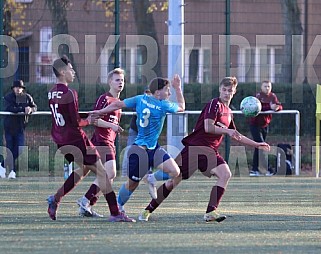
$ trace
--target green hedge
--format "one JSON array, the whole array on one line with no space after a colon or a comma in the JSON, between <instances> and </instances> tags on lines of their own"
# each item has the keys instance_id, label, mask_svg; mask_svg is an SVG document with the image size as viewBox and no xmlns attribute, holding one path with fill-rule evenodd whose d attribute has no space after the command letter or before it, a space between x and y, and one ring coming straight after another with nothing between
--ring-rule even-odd
<instances>
[{"instance_id":1,"label":"green hedge","mask_svg":"<svg viewBox=\"0 0 321 254\"><path fill-rule=\"evenodd\" d=\"M273 84L273 89L282 103L285 109L299 110L301 118L301 127L300 131L302 150L302 162L307 163L311 163L311 146L314 145L315 135L315 97L316 85ZM50 164L48 169L40 169L39 163L38 148L41 145L49 145L55 151L55 146L51 140L50 134L51 122L47 115L46 116L31 117L27 131L30 139L25 142L29 145L29 166L28 171L49 171L51 174L53 169L52 160L49 160ZM184 84L184 94L186 101L186 110L201 110L206 103L212 98L218 96L218 84ZM81 111L91 110L97 97L101 94L108 90L108 86L96 85L87 86L81 85L71 85L78 91L79 97L79 105ZM271 128L269 136L269 143L272 137L276 138L281 135L288 136L294 134L294 120L293 115L284 114L273 116L273 128ZM27 84L27 92L32 95L37 105L39 111L49 111L47 93L51 86L40 84ZM244 97L251 95L255 95L259 88L260 84L248 83L240 83L231 104L232 109L239 110L239 104ZM145 86L127 85L121 95L121 99L143 93ZM236 123L238 128L243 131L248 129L248 124L244 117L239 117ZM127 116L122 118L121 125L127 132L129 125L129 117ZM189 132L192 129L198 116L189 116ZM11 85L5 84L2 92L5 94L10 91ZM125 143L126 131L122 137L120 146L123 147ZM278 117L282 117L281 124L274 124L278 122ZM283 125L288 122L289 128ZM162 134L165 135L166 129L165 127ZM90 128L85 131L90 132ZM62 171L57 174L63 174Z\"/></svg>"},{"instance_id":2,"label":"green hedge","mask_svg":"<svg viewBox=\"0 0 321 254\"><path fill-rule=\"evenodd\" d=\"M283 106L284 109L293 110L299 110L301 118L301 131L300 135L315 135L315 111L316 107L315 100L315 95L316 85L288 84L273 84L273 92L276 93ZM206 103L212 98L218 96L218 84L184 84L184 94L186 101L186 110L201 110ZM78 91L79 97L79 106L81 111L91 110L97 97L108 89L108 85L70 85ZM51 86L50 85L36 84L27 84L27 92L31 94L38 106L38 111L49 111L48 104L47 93ZM237 110L239 109L239 104L244 97L255 94L259 89L260 85L252 83L240 83L231 104L231 108ZM121 99L139 94L141 94L144 90L144 86L128 84L125 88L121 95ZM10 86L6 84L3 90L5 95L10 90ZM282 116L291 119L293 119L288 115L284 115Z\"/></svg>"}]
</instances>

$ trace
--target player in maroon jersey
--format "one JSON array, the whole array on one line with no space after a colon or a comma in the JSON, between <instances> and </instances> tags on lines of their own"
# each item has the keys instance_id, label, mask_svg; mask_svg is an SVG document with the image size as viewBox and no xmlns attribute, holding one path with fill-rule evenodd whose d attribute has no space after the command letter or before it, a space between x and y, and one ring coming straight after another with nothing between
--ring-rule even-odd
<instances>
[{"instance_id":1,"label":"player in maroon jersey","mask_svg":"<svg viewBox=\"0 0 321 254\"><path fill-rule=\"evenodd\" d=\"M141 214L139 220L144 221L148 221L150 215L163 201L178 184L183 180L188 179L198 168L206 177L216 176L217 180L211 191L210 198L204 218L206 222L214 221L221 222L227 218L215 212L218 206L228 184L228 182L231 177L231 172L227 163L221 156L218 151L224 135L228 135L235 140L243 144L266 150L270 149L269 145L264 142L258 143L244 136L237 131L234 124L232 112L229 105L236 91L237 85L237 79L234 77L226 77L220 82L219 89L219 98L215 98L206 104L199 117L193 132L182 140L184 147L176 159L176 161L180 168L181 172L179 176L169 180L157 189L157 199L153 199Z\"/></svg>"},{"instance_id":2,"label":"player in maroon jersey","mask_svg":"<svg viewBox=\"0 0 321 254\"><path fill-rule=\"evenodd\" d=\"M69 162L75 161L80 169L75 170L66 180L62 187L55 194L48 197L48 212L49 216L52 220L56 220L57 210L62 198L74 188L81 180L85 176L91 171L95 173L98 184L108 204L110 212L110 216L109 221L116 222L120 221L133 222L135 221L119 211L115 195L97 150L88 138L81 127L88 125L91 121L90 117L84 120L80 118L78 111L78 95L76 91L68 87L69 83L73 82L75 76L75 72L68 58L64 56L54 61L53 65L53 69L58 81L48 93L49 104L52 114L52 129L51 133L54 141L57 145L61 153L65 155L66 160Z\"/></svg>"},{"instance_id":3,"label":"player in maroon jersey","mask_svg":"<svg viewBox=\"0 0 321 254\"><path fill-rule=\"evenodd\" d=\"M97 124L91 141L96 147L100 155L109 179L112 183L116 175L116 152L114 143L118 132L124 131L119 125L121 117L121 109L119 109L103 115ZM115 101L119 101L119 97L124 87L125 81L124 70L117 68L108 73L108 81L110 88L109 92L102 94L96 101L94 110L99 110L109 105ZM92 209L92 206L96 203L100 193L97 180L96 179L84 196L78 200L77 204L79 205L79 213L81 216L92 217L104 217ZM104 127L98 127L102 124L101 120L104 121Z\"/></svg>"}]
</instances>

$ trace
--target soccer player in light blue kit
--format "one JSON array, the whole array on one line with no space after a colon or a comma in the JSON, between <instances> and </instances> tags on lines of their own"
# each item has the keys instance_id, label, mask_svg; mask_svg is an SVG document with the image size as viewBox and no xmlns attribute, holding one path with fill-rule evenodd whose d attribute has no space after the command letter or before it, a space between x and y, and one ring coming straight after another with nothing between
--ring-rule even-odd
<instances>
[{"instance_id":1,"label":"soccer player in light blue kit","mask_svg":"<svg viewBox=\"0 0 321 254\"><path fill-rule=\"evenodd\" d=\"M162 78L155 78L150 82L149 87L151 94L138 95L124 100L115 102L103 109L96 111L92 111L91 113L100 115L106 113L111 112L124 107L135 108L137 115L137 119L136 123L138 128L138 135L134 144L128 149L128 179L120 188L118 196L118 202L120 210L124 210L124 206L134 191L138 186L140 181L150 168L157 168L167 173L171 178L179 176L180 171L178 166L172 157L168 154L166 150L159 146L158 139L162 130L165 118L167 113L173 113L185 111L185 101L182 93L180 76L175 75L172 82L172 86L176 94L177 104L168 100L171 94L170 89L170 84L169 80Z\"/></svg>"}]
</instances>

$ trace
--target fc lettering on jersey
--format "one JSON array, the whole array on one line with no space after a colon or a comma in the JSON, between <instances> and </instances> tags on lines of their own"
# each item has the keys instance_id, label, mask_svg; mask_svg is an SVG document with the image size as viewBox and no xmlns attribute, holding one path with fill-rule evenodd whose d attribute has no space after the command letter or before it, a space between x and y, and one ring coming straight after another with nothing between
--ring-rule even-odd
<instances>
[{"instance_id":1,"label":"fc lettering on jersey","mask_svg":"<svg viewBox=\"0 0 321 254\"><path fill-rule=\"evenodd\" d=\"M157 110L161 110L161 107L153 104L152 103L148 103L145 99L140 100L143 101L141 102L147 106L147 107L152 108Z\"/></svg>"},{"instance_id":2,"label":"fc lettering on jersey","mask_svg":"<svg viewBox=\"0 0 321 254\"><path fill-rule=\"evenodd\" d=\"M55 91L51 92L48 92L48 97L49 101L51 99L57 98L60 99L61 98L61 94L63 94L63 92L61 91Z\"/></svg>"}]
</instances>

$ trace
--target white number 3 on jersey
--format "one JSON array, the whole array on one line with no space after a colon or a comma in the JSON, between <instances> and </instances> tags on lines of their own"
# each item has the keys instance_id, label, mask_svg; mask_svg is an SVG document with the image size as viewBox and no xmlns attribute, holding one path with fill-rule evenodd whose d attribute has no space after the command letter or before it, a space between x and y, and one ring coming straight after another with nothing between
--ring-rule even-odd
<instances>
[{"instance_id":1,"label":"white number 3 on jersey","mask_svg":"<svg viewBox=\"0 0 321 254\"><path fill-rule=\"evenodd\" d=\"M57 111L58 107L58 104L54 104L54 107L51 103L50 106L52 112L57 126L63 126L65 125L65 121L62 114L61 114Z\"/></svg>"},{"instance_id":2,"label":"white number 3 on jersey","mask_svg":"<svg viewBox=\"0 0 321 254\"><path fill-rule=\"evenodd\" d=\"M144 128L144 127L148 126L149 123L150 111L148 108L145 108L142 112L142 116L140 120L139 125Z\"/></svg>"}]
</instances>

